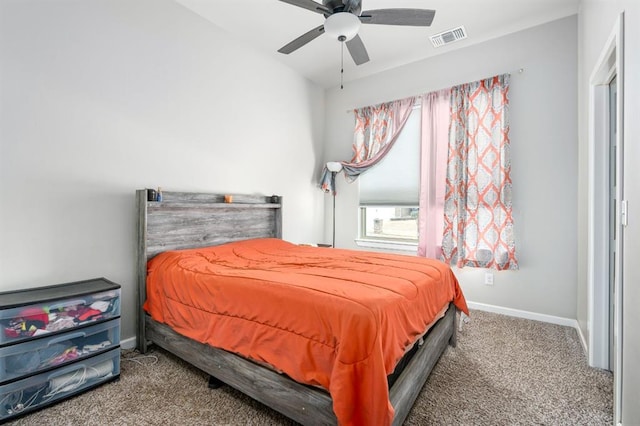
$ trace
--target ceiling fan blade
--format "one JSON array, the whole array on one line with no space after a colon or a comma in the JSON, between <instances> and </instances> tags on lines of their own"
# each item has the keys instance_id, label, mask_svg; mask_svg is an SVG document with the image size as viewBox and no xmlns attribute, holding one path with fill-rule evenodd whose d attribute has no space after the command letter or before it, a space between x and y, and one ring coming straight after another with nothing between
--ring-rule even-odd
<instances>
[{"instance_id":1,"label":"ceiling fan blade","mask_svg":"<svg viewBox=\"0 0 640 426\"><path fill-rule=\"evenodd\" d=\"M360 65L365 63L369 61L369 57L366 49L359 35L357 35L350 40L346 42L347 47L356 65Z\"/></svg>"},{"instance_id":2,"label":"ceiling fan blade","mask_svg":"<svg viewBox=\"0 0 640 426\"><path fill-rule=\"evenodd\" d=\"M280 0L280 1L309 10L313 11L317 13L323 14L327 13L330 14L333 12L323 5L312 0Z\"/></svg>"},{"instance_id":3,"label":"ceiling fan blade","mask_svg":"<svg viewBox=\"0 0 640 426\"><path fill-rule=\"evenodd\" d=\"M435 10L421 9L399 9L384 9L363 11L360 17L361 22L365 24L395 25L408 26L430 26L435 16Z\"/></svg>"},{"instance_id":4,"label":"ceiling fan blade","mask_svg":"<svg viewBox=\"0 0 640 426\"><path fill-rule=\"evenodd\" d=\"M305 45L316 38L324 33L324 26L320 25L297 38L291 42L279 49L278 52L286 54L292 53L294 51Z\"/></svg>"}]
</instances>

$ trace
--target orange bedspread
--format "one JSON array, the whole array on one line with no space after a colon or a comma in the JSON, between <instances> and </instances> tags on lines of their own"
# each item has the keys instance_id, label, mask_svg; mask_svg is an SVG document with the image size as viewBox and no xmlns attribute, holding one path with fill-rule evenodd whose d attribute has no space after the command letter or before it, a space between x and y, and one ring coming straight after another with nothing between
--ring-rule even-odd
<instances>
[{"instance_id":1,"label":"orange bedspread","mask_svg":"<svg viewBox=\"0 0 640 426\"><path fill-rule=\"evenodd\" d=\"M387 375L392 373L397 362L443 307L452 301L461 310L468 313L465 299L450 268L442 262L411 256L299 246L277 239L257 239L205 248L161 253L148 262L147 299L144 307L154 320L167 324L180 334L273 366L299 382L321 386L331 393L334 411L341 425L389 425L393 418L393 408L389 401Z\"/></svg>"}]
</instances>

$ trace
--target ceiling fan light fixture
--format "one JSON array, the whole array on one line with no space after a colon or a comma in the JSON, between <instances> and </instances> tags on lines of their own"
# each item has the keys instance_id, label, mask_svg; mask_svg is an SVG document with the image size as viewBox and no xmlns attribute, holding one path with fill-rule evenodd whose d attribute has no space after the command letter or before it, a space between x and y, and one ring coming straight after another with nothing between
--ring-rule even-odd
<instances>
[{"instance_id":1,"label":"ceiling fan light fixture","mask_svg":"<svg viewBox=\"0 0 640 426\"><path fill-rule=\"evenodd\" d=\"M337 40L344 41L348 41L354 38L357 34L361 25L360 19L354 14L347 12L339 12L333 14L326 18L324 25L324 30L326 34ZM344 37L344 39L340 38Z\"/></svg>"}]
</instances>

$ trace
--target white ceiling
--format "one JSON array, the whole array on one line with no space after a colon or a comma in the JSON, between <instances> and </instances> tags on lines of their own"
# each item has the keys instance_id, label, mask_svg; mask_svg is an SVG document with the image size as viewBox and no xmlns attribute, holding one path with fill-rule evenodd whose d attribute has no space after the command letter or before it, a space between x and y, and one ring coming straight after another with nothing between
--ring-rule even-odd
<instances>
[{"instance_id":1,"label":"white ceiling","mask_svg":"<svg viewBox=\"0 0 640 426\"><path fill-rule=\"evenodd\" d=\"M355 66L345 47L344 70L344 82L360 78L455 49L467 46L577 13L580 0L363 0L362 10L390 8L416 8L437 10L431 27L408 27L377 25L362 25L359 33L369 53L370 61L360 66ZM174 0L253 47L275 58L322 87L331 87L340 84L341 43L324 34L289 55L278 53L278 49L299 36L324 22L323 15L276 0ZM454 28L463 24L469 38L435 49L427 37Z\"/></svg>"}]
</instances>

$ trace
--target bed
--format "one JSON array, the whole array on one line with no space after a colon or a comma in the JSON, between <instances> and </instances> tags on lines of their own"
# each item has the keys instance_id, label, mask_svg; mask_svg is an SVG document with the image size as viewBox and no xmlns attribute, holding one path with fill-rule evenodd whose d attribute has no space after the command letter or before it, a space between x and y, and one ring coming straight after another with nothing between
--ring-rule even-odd
<instances>
[{"instance_id":1,"label":"bed","mask_svg":"<svg viewBox=\"0 0 640 426\"><path fill-rule=\"evenodd\" d=\"M444 264L414 257L299 246L282 241L282 196L233 195L233 203L225 203L223 194L164 192L162 202L147 201L147 190L137 190L139 302L138 348L145 353L149 344L157 345L301 424L402 424L421 388L447 344L455 345L456 307L466 311L466 303L451 270Z\"/></svg>"}]
</instances>

